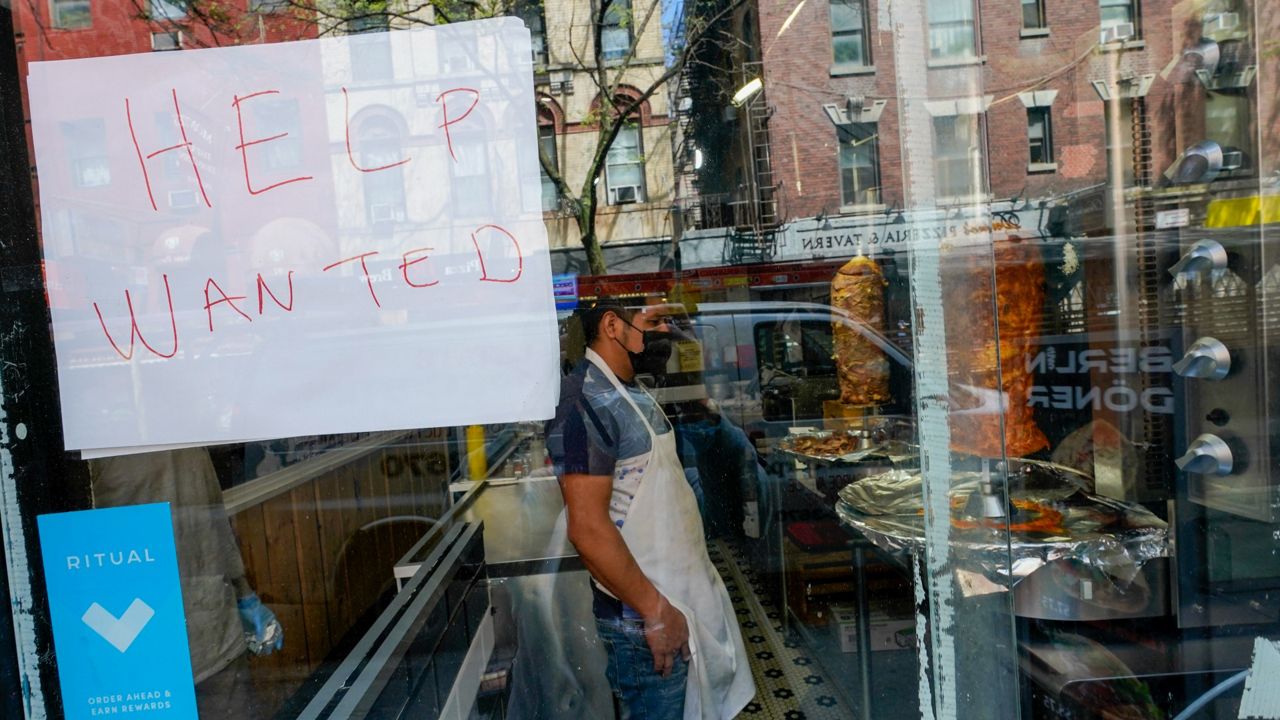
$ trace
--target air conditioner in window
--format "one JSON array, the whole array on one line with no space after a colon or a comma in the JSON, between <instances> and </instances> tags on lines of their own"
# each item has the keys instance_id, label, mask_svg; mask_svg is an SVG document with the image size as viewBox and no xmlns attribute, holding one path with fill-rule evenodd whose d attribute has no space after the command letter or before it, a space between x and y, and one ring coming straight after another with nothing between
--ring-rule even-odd
<instances>
[{"instance_id":1,"label":"air conditioner in window","mask_svg":"<svg viewBox=\"0 0 1280 720\"><path fill-rule=\"evenodd\" d=\"M1224 12L1220 13L1213 13L1205 15L1202 22L1203 28L1203 34L1207 36L1215 33L1232 31L1239 27L1240 23L1240 17L1238 13L1232 12Z\"/></svg>"},{"instance_id":2,"label":"air conditioner in window","mask_svg":"<svg viewBox=\"0 0 1280 720\"><path fill-rule=\"evenodd\" d=\"M1135 27L1133 23L1129 22L1117 24L1102 30L1100 36L1099 43L1103 45L1119 42L1132 38L1135 34Z\"/></svg>"},{"instance_id":3,"label":"air conditioner in window","mask_svg":"<svg viewBox=\"0 0 1280 720\"><path fill-rule=\"evenodd\" d=\"M400 220L400 210L396 205L389 203L380 203L369 206L369 211L371 222L375 224L394 222Z\"/></svg>"},{"instance_id":4,"label":"air conditioner in window","mask_svg":"<svg viewBox=\"0 0 1280 720\"><path fill-rule=\"evenodd\" d=\"M196 207L196 201L195 190L181 190L169 191L168 196L168 203L170 208L177 209L188 209Z\"/></svg>"},{"instance_id":5,"label":"air conditioner in window","mask_svg":"<svg viewBox=\"0 0 1280 720\"><path fill-rule=\"evenodd\" d=\"M625 186L610 187L608 191L609 204L613 205L643 202L643 198L640 186L629 185Z\"/></svg>"}]
</instances>

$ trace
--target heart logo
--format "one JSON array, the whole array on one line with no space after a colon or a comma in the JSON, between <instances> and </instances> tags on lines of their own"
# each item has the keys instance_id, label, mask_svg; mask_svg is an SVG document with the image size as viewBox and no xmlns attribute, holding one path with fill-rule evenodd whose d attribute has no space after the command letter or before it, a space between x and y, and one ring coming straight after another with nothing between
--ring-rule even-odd
<instances>
[{"instance_id":1,"label":"heart logo","mask_svg":"<svg viewBox=\"0 0 1280 720\"><path fill-rule=\"evenodd\" d=\"M81 620L91 629L122 653L126 652L155 614L154 610L139 598L135 598L123 615L117 618L95 601L86 611Z\"/></svg>"}]
</instances>

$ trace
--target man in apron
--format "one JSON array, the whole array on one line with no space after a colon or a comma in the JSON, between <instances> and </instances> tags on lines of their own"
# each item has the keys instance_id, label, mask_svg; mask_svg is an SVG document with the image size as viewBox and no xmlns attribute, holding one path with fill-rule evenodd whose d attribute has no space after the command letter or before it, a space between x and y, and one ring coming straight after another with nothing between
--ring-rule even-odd
<instances>
[{"instance_id":1,"label":"man in apron","mask_svg":"<svg viewBox=\"0 0 1280 720\"><path fill-rule=\"evenodd\" d=\"M645 332L665 329L656 314L631 311L615 301L603 300L580 314L587 347L585 360L563 381L560 404L546 436L566 505L568 536L591 574L597 630L608 654L607 676L624 718L734 718L756 693L731 600L708 555L697 501L683 473L671 426L655 401L634 379L633 358L645 350Z\"/></svg>"}]
</instances>

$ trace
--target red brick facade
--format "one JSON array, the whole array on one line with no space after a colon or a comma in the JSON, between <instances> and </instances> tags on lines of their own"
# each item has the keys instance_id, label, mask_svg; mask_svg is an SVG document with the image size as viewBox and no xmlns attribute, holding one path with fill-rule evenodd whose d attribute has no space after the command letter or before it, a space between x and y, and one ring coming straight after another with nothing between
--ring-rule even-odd
<instances>
[{"instance_id":1,"label":"red brick facade","mask_svg":"<svg viewBox=\"0 0 1280 720\"><path fill-rule=\"evenodd\" d=\"M1020 3L975 2L979 67L927 67L928 27L897 29L922 44L920 68L895 68L894 32L884 0L869 0L866 16L872 66L861 74L841 75L833 69L829 0L807 3L787 23L796 4L777 0L759 0L759 19L767 102L775 109L769 125L774 175L780 188L783 220L841 213L841 187L837 130L821 107L829 102L844 108L848 96L888 102L878 122L881 200L886 207L904 202L899 93L909 73L928 73L929 100L988 96L991 102L985 115L987 179L992 200L1054 197L1107 182L1107 108L1094 84L1132 77L1138 87L1148 75L1145 104L1152 145L1151 172L1156 177L1188 147L1204 139L1205 91L1182 52L1196 45L1202 33L1200 15L1169 0L1137 0L1141 21L1138 39L1100 49L1097 1L1043 0L1047 33L1023 33ZM1053 159L1057 168L1029 168L1027 109L1019 93L1056 91L1051 107ZM1251 122L1256 123L1258 81L1249 88ZM1241 1L1238 10L1247 23L1253 16L1252 3Z\"/></svg>"}]
</instances>

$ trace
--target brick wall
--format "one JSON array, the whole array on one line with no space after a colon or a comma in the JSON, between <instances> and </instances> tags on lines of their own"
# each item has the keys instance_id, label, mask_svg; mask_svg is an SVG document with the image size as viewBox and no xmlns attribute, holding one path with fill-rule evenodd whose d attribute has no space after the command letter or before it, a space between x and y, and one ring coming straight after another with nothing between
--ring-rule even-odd
<instances>
[{"instance_id":1,"label":"brick wall","mask_svg":"<svg viewBox=\"0 0 1280 720\"><path fill-rule=\"evenodd\" d=\"M928 72L931 99L989 95L993 101L986 116L988 181L993 199L1050 197L1106 182L1106 107L1091 81L1156 74L1146 101L1153 134L1153 169L1157 173L1166 168L1203 126L1203 91L1186 83L1186 77L1166 70L1199 35L1199 16L1169 0L1142 1L1142 39L1111 52L1097 49L1099 14L1096 2L1076 0L1045 0L1048 34L1023 37L1020 3L981 2L978 15L980 64L968 67L927 67L925 60L905 72ZM881 199L888 206L902 200L902 150L898 125L897 70L894 66L893 34L884 0L869 0L868 21L873 73L842 76L834 74L828 1L805 4L781 32L796 5L780 0L760 0L760 35L763 39L767 102L776 109L769 125L774 171L782 193L785 220L840 212L841 196L836 130L821 108L825 102L843 106L846 95L889 100L879 123ZM1056 169L1030 173L1026 107L1018 94L1030 91L1057 91L1052 107L1052 139Z\"/></svg>"}]
</instances>

